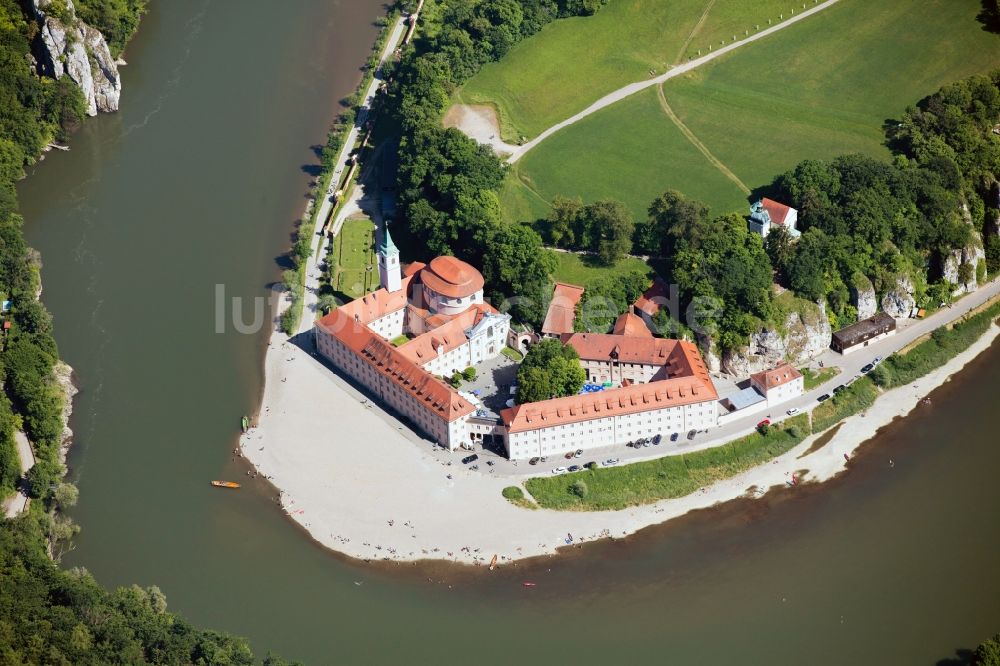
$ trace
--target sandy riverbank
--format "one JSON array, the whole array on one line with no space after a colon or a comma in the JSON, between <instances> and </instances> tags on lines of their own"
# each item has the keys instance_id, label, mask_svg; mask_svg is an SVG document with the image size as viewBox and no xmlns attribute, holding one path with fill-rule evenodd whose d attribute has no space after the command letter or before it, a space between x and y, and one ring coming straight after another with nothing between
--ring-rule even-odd
<instances>
[{"instance_id":1,"label":"sandy riverbank","mask_svg":"<svg viewBox=\"0 0 1000 666\"><path fill-rule=\"evenodd\" d=\"M245 457L280 489L283 509L322 545L356 559L403 561L438 559L466 563L482 563L498 553L501 562L555 553L571 533L575 543L629 535L641 529L722 502L745 496L751 485L761 489L785 485L794 471L807 469L806 481L824 481L845 470L845 457L877 433L878 429L919 406L920 399L989 347L1000 331L994 324L982 338L943 367L908 386L882 394L872 411L846 419L834 437L819 450L799 458L814 443L815 435L772 462L688 496L613 512L565 512L519 509L502 498L499 491L513 481L466 470L457 464L447 467L429 454L432 445L396 422L334 372L276 332L266 356L266 384L257 426L240 440Z\"/></svg>"}]
</instances>

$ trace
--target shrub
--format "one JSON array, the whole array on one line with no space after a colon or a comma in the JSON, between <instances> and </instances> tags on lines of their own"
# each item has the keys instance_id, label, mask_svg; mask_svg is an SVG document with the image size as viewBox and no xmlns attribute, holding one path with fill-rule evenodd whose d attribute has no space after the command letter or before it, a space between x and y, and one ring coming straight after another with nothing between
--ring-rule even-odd
<instances>
[{"instance_id":1,"label":"shrub","mask_svg":"<svg viewBox=\"0 0 1000 666\"><path fill-rule=\"evenodd\" d=\"M450 382L453 387L457 388L461 386L463 379L463 374L456 371L453 374L450 379Z\"/></svg>"},{"instance_id":2,"label":"shrub","mask_svg":"<svg viewBox=\"0 0 1000 666\"><path fill-rule=\"evenodd\" d=\"M756 428L758 433L763 436L767 435L770 427L768 423L761 422Z\"/></svg>"},{"instance_id":3,"label":"shrub","mask_svg":"<svg viewBox=\"0 0 1000 666\"><path fill-rule=\"evenodd\" d=\"M466 381L471 381L475 380L477 376L477 372L475 368L470 366L463 371L462 375Z\"/></svg>"},{"instance_id":4,"label":"shrub","mask_svg":"<svg viewBox=\"0 0 1000 666\"><path fill-rule=\"evenodd\" d=\"M588 495L589 489L585 481L581 480L576 481L571 485L570 489L572 493L581 499L583 499Z\"/></svg>"},{"instance_id":5,"label":"shrub","mask_svg":"<svg viewBox=\"0 0 1000 666\"><path fill-rule=\"evenodd\" d=\"M519 500L524 499L524 494L521 488L517 486L507 486L502 491L502 496L509 500Z\"/></svg>"}]
</instances>

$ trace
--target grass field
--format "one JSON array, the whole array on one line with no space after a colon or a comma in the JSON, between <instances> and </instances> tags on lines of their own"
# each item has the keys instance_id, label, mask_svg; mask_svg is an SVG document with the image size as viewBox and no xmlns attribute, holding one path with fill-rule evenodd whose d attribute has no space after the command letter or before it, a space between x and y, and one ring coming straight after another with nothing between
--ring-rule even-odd
<instances>
[{"instance_id":1,"label":"grass field","mask_svg":"<svg viewBox=\"0 0 1000 666\"><path fill-rule=\"evenodd\" d=\"M533 137L548 127L581 110L604 95L624 85L650 77L650 70L660 75L671 65L707 52L710 45L716 47L756 31L756 24L766 29L768 19L778 22L780 14L790 15L790 11L803 3L792 0L613 0L594 16L565 19L550 23L538 34L520 43L499 62L488 64L458 92L456 100L467 103L490 103L496 107L502 124L501 135L510 142L521 136Z\"/></svg>"},{"instance_id":2,"label":"grass field","mask_svg":"<svg viewBox=\"0 0 1000 666\"><path fill-rule=\"evenodd\" d=\"M788 420L780 427L772 427L764 437L757 432L721 446L684 455L663 457L656 460L609 468L601 468L552 477L534 477L527 480L525 486L541 507L566 510L615 510L665 499L685 496L706 485L731 477L785 453L804 440L809 433L809 415L804 414ZM586 483L587 491L583 498L570 489L578 479Z\"/></svg>"},{"instance_id":3,"label":"grass field","mask_svg":"<svg viewBox=\"0 0 1000 666\"><path fill-rule=\"evenodd\" d=\"M580 196L587 202L606 197L620 200L628 205L636 219L646 219L648 206L654 198L669 188L678 189L709 204L715 211L739 208L745 201L745 195L736 185L710 164L670 121L662 111L655 89L649 89L620 104L607 108L552 136L514 165L502 197L508 219L534 219L547 212L547 202L557 195Z\"/></svg>"},{"instance_id":4,"label":"grass field","mask_svg":"<svg viewBox=\"0 0 1000 666\"><path fill-rule=\"evenodd\" d=\"M615 266L603 266L597 263L593 258L570 253L551 252L556 259L557 263L556 269L552 276L554 280L585 287L598 277L622 275L635 271L646 273L652 279L654 272L646 263L637 258L627 257L618 262Z\"/></svg>"},{"instance_id":5,"label":"grass field","mask_svg":"<svg viewBox=\"0 0 1000 666\"><path fill-rule=\"evenodd\" d=\"M379 280L376 258L374 252L374 225L369 219L350 219L345 221L339 234L335 237L332 255L331 276L331 284L336 294L346 300L352 300L378 288Z\"/></svg>"},{"instance_id":6,"label":"grass field","mask_svg":"<svg viewBox=\"0 0 1000 666\"><path fill-rule=\"evenodd\" d=\"M765 184L805 158L825 159L856 151L887 158L882 131L883 121L900 116L905 108L947 83L1000 65L1000 38L983 30L976 17L981 8L979 0L842 0L838 4L767 39L754 43L664 86L666 100L681 121L715 157L751 188ZM664 113L655 90L633 96L553 135L519 161L503 194L511 218L544 208L540 200L559 194L582 197L586 201L612 195L626 202L637 214L660 192L670 186L711 205L715 214L745 209L746 196L696 149Z\"/></svg>"},{"instance_id":7,"label":"grass field","mask_svg":"<svg viewBox=\"0 0 1000 666\"><path fill-rule=\"evenodd\" d=\"M804 367L799 369L803 376L803 380L804 390L807 392L826 382L841 370L835 367L827 367L823 368L817 372L808 367Z\"/></svg>"}]
</instances>

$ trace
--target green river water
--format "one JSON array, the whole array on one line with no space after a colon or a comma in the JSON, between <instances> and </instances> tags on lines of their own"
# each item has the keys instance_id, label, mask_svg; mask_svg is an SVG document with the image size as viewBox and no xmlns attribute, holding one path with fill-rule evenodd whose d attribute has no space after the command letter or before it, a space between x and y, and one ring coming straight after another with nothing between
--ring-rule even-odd
<instances>
[{"instance_id":1,"label":"green river water","mask_svg":"<svg viewBox=\"0 0 1000 666\"><path fill-rule=\"evenodd\" d=\"M155 1L127 55L121 112L89 121L71 142L72 152L51 154L19 187L29 242L43 253L44 300L53 313L62 356L75 368L81 389L72 423L77 439L69 460L82 497L74 516L84 530L64 564L86 566L104 585L158 584L173 608L196 623L249 636L259 653L267 649L310 663L696 663L941 664L1000 628L1000 530L998 346L933 396L933 404L883 433L839 480L698 513L621 542L592 545L563 556L488 573L438 566L371 568L338 558L313 544L280 513L268 488L253 483L239 493L212 492L208 479L246 477L231 455L240 414L252 412L260 394L266 335L215 334L215 285L245 299L267 295L317 161L311 146L322 141L337 102L357 85L383 7L373 0L221 3L208 0Z\"/></svg>"}]
</instances>

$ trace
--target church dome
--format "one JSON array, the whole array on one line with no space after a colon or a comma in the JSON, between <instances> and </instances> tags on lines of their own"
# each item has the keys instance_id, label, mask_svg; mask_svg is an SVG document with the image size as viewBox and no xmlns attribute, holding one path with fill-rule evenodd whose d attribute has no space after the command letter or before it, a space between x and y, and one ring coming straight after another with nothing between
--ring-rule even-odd
<instances>
[{"instance_id":1,"label":"church dome","mask_svg":"<svg viewBox=\"0 0 1000 666\"><path fill-rule=\"evenodd\" d=\"M429 265L421 271L420 280L427 288L443 296L451 298L462 298L470 296L482 290L484 286L484 279L480 272L467 263L451 256L439 256L431 261Z\"/></svg>"}]
</instances>

